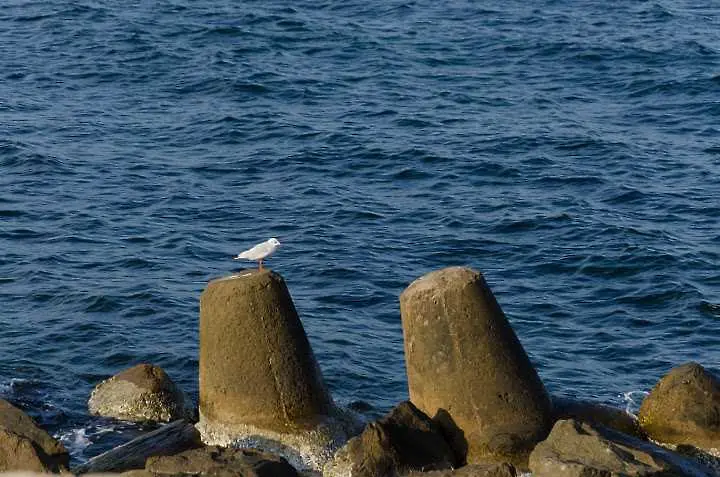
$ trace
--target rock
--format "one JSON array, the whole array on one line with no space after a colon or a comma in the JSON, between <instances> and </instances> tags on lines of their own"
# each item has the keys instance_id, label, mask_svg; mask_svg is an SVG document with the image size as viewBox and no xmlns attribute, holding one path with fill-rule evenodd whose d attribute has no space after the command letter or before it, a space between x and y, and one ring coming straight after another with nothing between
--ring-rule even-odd
<instances>
[{"instance_id":1,"label":"rock","mask_svg":"<svg viewBox=\"0 0 720 477\"><path fill-rule=\"evenodd\" d=\"M153 431L138 437L92 458L85 463L71 469L74 474L83 474L103 472L120 472L132 469L143 469L148 457L163 455L173 455L189 449L202 447L199 434L192 423L182 420L178 420L172 423L167 424Z\"/></svg>"},{"instance_id":2,"label":"rock","mask_svg":"<svg viewBox=\"0 0 720 477\"><path fill-rule=\"evenodd\" d=\"M695 461L713 470L717 476L720 476L720 453L711 454L704 450L690 445L683 444L675 446L674 450L678 453L691 458Z\"/></svg>"},{"instance_id":3,"label":"rock","mask_svg":"<svg viewBox=\"0 0 720 477\"><path fill-rule=\"evenodd\" d=\"M131 470L127 470L123 472L117 474L113 474L114 476L131 477L155 477L155 474L144 469L135 469ZM90 477L94 474L83 474L87 477ZM106 474L102 474L104 475L110 476Z\"/></svg>"},{"instance_id":4,"label":"rock","mask_svg":"<svg viewBox=\"0 0 720 477\"><path fill-rule=\"evenodd\" d=\"M301 468L319 469L350 436L358 431L352 419L337 409L324 383L322 375L285 283L281 276L267 269L262 271L255 270L211 281L200 297L200 355L199 370L200 392L200 419L198 426L204 443L238 447L255 447L279 453Z\"/></svg>"},{"instance_id":5,"label":"rock","mask_svg":"<svg viewBox=\"0 0 720 477\"><path fill-rule=\"evenodd\" d=\"M575 419L584 422L603 425L641 439L645 439L646 435L640 427L637 419L632 415L621 409L596 402L553 396L552 399L554 420L571 419Z\"/></svg>"},{"instance_id":6,"label":"rock","mask_svg":"<svg viewBox=\"0 0 720 477\"><path fill-rule=\"evenodd\" d=\"M55 472L67 470L69 463L69 456L63 445L37 426L29 416L6 401L0 399L0 472L15 471Z\"/></svg>"},{"instance_id":7,"label":"rock","mask_svg":"<svg viewBox=\"0 0 720 477\"><path fill-rule=\"evenodd\" d=\"M160 367L149 364L139 364L120 373L100 383L92 392L88 403L88 407L91 414L131 421L140 422L148 421L163 422L192 417L192 411L189 400Z\"/></svg>"},{"instance_id":8,"label":"rock","mask_svg":"<svg viewBox=\"0 0 720 477\"><path fill-rule=\"evenodd\" d=\"M515 467L511 464L505 462L500 464L472 464L464 466L458 469L432 471L426 472L410 472L406 477L517 477L517 473Z\"/></svg>"},{"instance_id":9,"label":"rock","mask_svg":"<svg viewBox=\"0 0 720 477\"><path fill-rule=\"evenodd\" d=\"M117 474L113 474L122 477L155 477L155 474L144 469L134 469ZM86 477L91 477L91 474L86 474Z\"/></svg>"},{"instance_id":10,"label":"rock","mask_svg":"<svg viewBox=\"0 0 720 477\"><path fill-rule=\"evenodd\" d=\"M145 471L154 477L169 476L196 475L219 477L298 477L297 471L283 458L275 455L252 449L233 449L214 446L209 446L204 448L189 450L173 456L150 457L146 462ZM142 476L134 474L138 477Z\"/></svg>"},{"instance_id":11,"label":"rock","mask_svg":"<svg viewBox=\"0 0 720 477\"><path fill-rule=\"evenodd\" d=\"M360 435L351 439L343 448L338 451L333 461L326 465L322 474L326 477L369 477L392 476L414 470L450 469L454 466L454 453L438 428L429 417L420 411L411 403L406 401L397 406L388 414L377 421L370 423Z\"/></svg>"},{"instance_id":12,"label":"rock","mask_svg":"<svg viewBox=\"0 0 720 477\"><path fill-rule=\"evenodd\" d=\"M533 477L699 477L711 477L715 474L710 469L669 450L600 425L594 425L574 420L561 420L556 423L547 439L536 446L530 456L529 462Z\"/></svg>"},{"instance_id":13,"label":"rock","mask_svg":"<svg viewBox=\"0 0 720 477\"><path fill-rule=\"evenodd\" d=\"M420 409L442 425L460 459L466 458L468 463L510 462L522 468L526 468L528 455L537 442L545 438L552 424L550 399L537 373L482 275L468 268L452 267L430 273L414 281L400 296L410 400Z\"/></svg>"},{"instance_id":14,"label":"rock","mask_svg":"<svg viewBox=\"0 0 720 477\"><path fill-rule=\"evenodd\" d=\"M720 451L720 380L697 363L691 362L674 368L659 381L642 403L638 416L641 427L653 440L668 444L685 444L712 451Z\"/></svg>"}]
</instances>

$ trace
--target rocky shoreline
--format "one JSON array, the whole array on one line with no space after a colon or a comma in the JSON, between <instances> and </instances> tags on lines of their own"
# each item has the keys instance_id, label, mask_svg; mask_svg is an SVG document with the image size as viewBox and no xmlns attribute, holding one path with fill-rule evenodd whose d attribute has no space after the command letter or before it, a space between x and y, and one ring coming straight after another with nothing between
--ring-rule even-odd
<instances>
[{"instance_id":1,"label":"rocky shoreline","mask_svg":"<svg viewBox=\"0 0 720 477\"><path fill-rule=\"evenodd\" d=\"M137 365L98 384L88 400L89 413L125 420L168 424L72 469L66 449L11 403L0 400L0 472L17 471L82 474L108 472L132 477L205 476L322 476L326 477L441 476L509 477L530 471L534 477L615 477L631 476L720 477L720 379L699 364L687 363L670 370L644 399L637 418L619 409L596 403L550 397L481 273L466 268L453 267L429 273L413 282L400 296L409 397L380 419L365 424L353 412L336 406L327 388L283 278L273 271L251 271L211 281L200 298L200 398L197 410L163 370L150 364Z\"/></svg>"}]
</instances>

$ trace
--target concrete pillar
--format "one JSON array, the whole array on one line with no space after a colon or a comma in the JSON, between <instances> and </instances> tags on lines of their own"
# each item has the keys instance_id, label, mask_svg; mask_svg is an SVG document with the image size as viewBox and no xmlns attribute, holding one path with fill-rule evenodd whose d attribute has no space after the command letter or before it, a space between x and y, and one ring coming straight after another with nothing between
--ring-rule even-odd
<instances>
[{"instance_id":1,"label":"concrete pillar","mask_svg":"<svg viewBox=\"0 0 720 477\"><path fill-rule=\"evenodd\" d=\"M211 281L202 294L200 301L199 428L205 444L228 446L250 436L254 439L260 436L270 441L295 448L303 461L312 461L316 456L341 443L337 441L338 433L331 422L336 409L323 381L321 373L285 283L280 275L266 269L261 271L255 270Z\"/></svg>"},{"instance_id":2,"label":"concrete pillar","mask_svg":"<svg viewBox=\"0 0 720 477\"><path fill-rule=\"evenodd\" d=\"M552 424L550 399L534 368L482 275L468 268L452 267L430 273L416 280L401 294L400 300L410 400L420 409L440 422L450 436L460 457L465 454L468 463L509 462L527 469L527 459L535 444L546 437Z\"/></svg>"}]
</instances>

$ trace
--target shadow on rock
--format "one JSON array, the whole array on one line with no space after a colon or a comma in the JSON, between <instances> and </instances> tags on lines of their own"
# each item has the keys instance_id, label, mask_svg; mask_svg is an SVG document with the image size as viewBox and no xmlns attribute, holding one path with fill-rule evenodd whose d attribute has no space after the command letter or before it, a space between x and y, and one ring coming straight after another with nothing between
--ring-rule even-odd
<instances>
[{"instance_id":1,"label":"shadow on rock","mask_svg":"<svg viewBox=\"0 0 720 477\"><path fill-rule=\"evenodd\" d=\"M465 465L468 448L468 444L463 431L455 422L447 410L439 408L433 419L442 434L451 447L455 458L455 467L459 467Z\"/></svg>"}]
</instances>

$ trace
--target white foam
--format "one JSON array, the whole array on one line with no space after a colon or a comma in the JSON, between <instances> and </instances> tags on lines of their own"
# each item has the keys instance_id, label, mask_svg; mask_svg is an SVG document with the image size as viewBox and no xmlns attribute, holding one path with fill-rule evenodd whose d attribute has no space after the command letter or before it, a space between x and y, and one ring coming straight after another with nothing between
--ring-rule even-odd
<instances>
[{"instance_id":1,"label":"white foam","mask_svg":"<svg viewBox=\"0 0 720 477\"><path fill-rule=\"evenodd\" d=\"M308 429L279 432L243 424L228 425L207 420L201 411L199 422L195 425L201 435L204 444L234 447L246 447L255 448L282 456L293 466L304 472L321 472L324 465L331 460L337 450L351 437L359 433L362 427L353 413L340 409L334 409L331 416L326 416L315 427Z\"/></svg>"},{"instance_id":2,"label":"white foam","mask_svg":"<svg viewBox=\"0 0 720 477\"><path fill-rule=\"evenodd\" d=\"M122 434L122 428L118 429L118 426L111 424L100 427L92 425L89 427L71 429L63 433L53 436L64 445L71 457L76 458L82 461L86 460L85 451L95 442L97 442L99 436L112 433L115 434Z\"/></svg>"},{"instance_id":3,"label":"white foam","mask_svg":"<svg viewBox=\"0 0 720 477\"><path fill-rule=\"evenodd\" d=\"M625 403L625 412L633 416L636 416L644 399L650 392L644 391L627 391L622 394L622 398Z\"/></svg>"},{"instance_id":4,"label":"white foam","mask_svg":"<svg viewBox=\"0 0 720 477\"><path fill-rule=\"evenodd\" d=\"M88 436L85 428L79 428L77 429L73 429L62 434L57 437L65 447L70 455L81 457L84 455L84 451L89 447L92 442Z\"/></svg>"}]
</instances>

